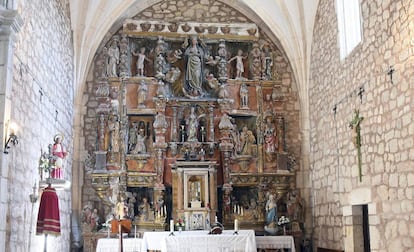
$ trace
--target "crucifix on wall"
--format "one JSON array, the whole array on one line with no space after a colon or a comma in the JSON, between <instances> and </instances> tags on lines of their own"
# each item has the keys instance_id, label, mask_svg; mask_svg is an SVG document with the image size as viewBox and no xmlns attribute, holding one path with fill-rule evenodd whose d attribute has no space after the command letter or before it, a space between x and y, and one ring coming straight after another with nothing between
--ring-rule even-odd
<instances>
[{"instance_id":1,"label":"crucifix on wall","mask_svg":"<svg viewBox=\"0 0 414 252\"><path fill-rule=\"evenodd\" d=\"M355 110L354 113L354 117L350 123L349 126L352 130L353 128L353 140L354 144L357 149L358 167L359 173L359 177L360 183L362 180L362 170L361 165L362 167L361 152L361 140L360 129L361 131L360 123L363 121L364 117L360 117L359 114L359 110Z\"/></svg>"}]
</instances>

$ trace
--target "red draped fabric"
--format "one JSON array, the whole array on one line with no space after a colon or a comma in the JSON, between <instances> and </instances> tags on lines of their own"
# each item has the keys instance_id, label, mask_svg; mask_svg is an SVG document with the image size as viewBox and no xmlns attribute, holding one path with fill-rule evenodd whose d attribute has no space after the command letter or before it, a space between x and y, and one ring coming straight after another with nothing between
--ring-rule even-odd
<instances>
[{"instance_id":1,"label":"red draped fabric","mask_svg":"<svg viewBox=\"0 0 414 252\"><path fill-rule=\"evenodd\" d=\"M44 189L41 197L39 210L37 224L36 234L38 235L43 234L60 235L60 219L58 199L55 189L49 186Z\"/></svg>"}]
</instances>

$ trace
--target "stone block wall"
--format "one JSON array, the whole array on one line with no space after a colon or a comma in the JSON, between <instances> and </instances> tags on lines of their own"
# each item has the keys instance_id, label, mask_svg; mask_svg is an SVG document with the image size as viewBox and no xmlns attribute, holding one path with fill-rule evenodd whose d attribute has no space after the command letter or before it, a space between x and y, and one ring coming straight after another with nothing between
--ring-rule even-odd
<instances>
[{"instance_id":1,"label":"stone block wall","mask_svg":"<svg viewBox=\"0 0 414 252\"><path fill-rule=\"evenodd\" d=\"M56 133L61 132L65 138L63 143L69 153L64 162L64 179L71 181L71 159L73 151L72 133L74 100L73 79L74 68L73 63L73 51L69 9L69 1L53 1L41 0L39 1L20 1L17 10L23 21L21 29L17 34L14 46L12 84L10 96L11 104L11 112L10 121L14 122L18 127L19 144L12 148L2 164L8 167L2 167L4 179L1 185L7 187L7 200L2 209L6 222L0 225L1 229L5 234L2 238L0 250L5 251L42 251L44 243L43 235L35 235L36 223L39 206L39 200L34 204L30 203L29 196L33 191L34 184L39 185L38 162L42 151L47 151L48 145L53 143L53 138ZM70 190L57 191L59 199L62 235L58 237L49 236L47 240L48 251L69 251L71 235L70 231L71 195Z\"/></svg>"},{"instance_id":2,"label":"stone block wall","mask_svg":"<svg viewBox=\"0 0 414 252\"><path fill-rule=\"evenodd\" d=\"M340 61L335 1L320 1L315 23L312 47L309 96L310 100L311 146L310 160L311 164L314 202L313 223L314 247L321 247L351 251L360 251L354 247L356 234L353 230L353 206L364 204L368 205L370 243L371 251L413 251L414 235L414 174L413 170L414 150L414 128L411 122L413 120L414 72L413 64L414 60L414 3L410 1L375 1L361 0L362 28L362 42L344 59ZM357 156L357 150L353 142L354 136L349 124L354 117L354 110L359 110L364 119L361 124L362 181L359 180ZM395 70L392 77L387 74L391 65ZM362 96L357 95L363 89Z\"/></svg>"}]
</instances>

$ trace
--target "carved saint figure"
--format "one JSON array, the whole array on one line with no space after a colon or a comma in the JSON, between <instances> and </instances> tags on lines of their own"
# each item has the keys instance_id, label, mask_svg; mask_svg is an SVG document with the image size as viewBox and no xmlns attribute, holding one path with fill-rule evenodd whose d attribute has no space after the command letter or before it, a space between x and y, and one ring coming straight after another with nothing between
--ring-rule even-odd
<instances>
[{"instance_id":1,"label":"carved saint figure","mask_svg":"<svg viewBox=\"0 0 414 252\"><path fill-rule=\"evenodd\" d=\"M244 82L240 87L240 107L243 109L248 109L248 100L249 94L247 85Z\"/></svg>"},{"instance_id":2,"label":"carved saint figure","mask_svg":"<svg viewBox=\"0 0 414 252\"><path fill-rule=\"evenodd\" d=\"M133 152L132 151L135 147L137 143L137 140L138 126L137 122L133 122L132 125L129 130L128 148L129 152Z\"/></svg>"},{"instance_id":3,"label":"carved saint figure","mask_svg":"<svg viewBox=\"0 0 414 252\"><path fill-rule=\"evenodd\" d=\"M145 102L147 98L148 88L144 80L142 80L140 85L138 89L137 96L138 104L138 108L145 108Z\"/></svg>"},{"instance_id":4,"label":"carved saint figure","mask_svg":"<svg viewBox=\"0 0 414 252\"><path fill-rule=\"evenodd\" d=\"M64 137L60 134L56 134L54 138L54 143L52 149L52 153L54 161L54 166L56 167L52 170L51 175L52 178L61 179L63 179L63 159L67 156L67 152L65 151L62 142Z\"/></svg>"},{"instance_id":5,"label":"carved saint figure","mask_svg":"<svg viewBox=\"0 0 414 252\"><path fill-rule=\"evenodd\" d=\"M236 157L241 150L240 135L239 131L237 129L237 125L234 119L232 117L231 121L233 126L231 133L233 141L234 149L234 154Z\"/></svg>"},{"instance_id":6,"label":"carved saint figure","mask_svg":"<svg viewBox=\"0 0 414 252\"><path fill-rule=\"evenodd\" d=\"M188 136L187 141L191 142L195 142L199 139L197 139L198 121L197 115L195 113L195 107L191 107L191 112L187 121L187 128Z\"/></svg>"},{"instance_id":7,"label":"carved saint figure","mask_svg":"<svg viewBox=\"0 0 414 252\"><path fill-rule=\"evenodd\" d=\"M242 144L241 154L244 155L253 155L254 151L253 150L253 145L254 145L256 141L255 136L254 136L252 131L250 130L248 130L247 126L244 126L241 133L240 134L240 140Z\"/></svg>"},{"instance_id":8,"label":"carved saint figure","mask_svg":"<svg viewBox=\"0 0 414 252\"><path fill-rule=\"evenodd\" d=\"M146 153L146 149L145 140L146 140L145 131L143 128L140 128L138 134L137 133L137 138L136 145L133 151L132 150L132 154Z\"/></svg>"},{"instance_id":9,"label":"carved saint figure","mask_svg":"<svg viewBox=\"0 0 414 252\"><path fill-rule=\"evenodd\" d=\"M118 219L125 219L128 215L128 205L127 205L123 196L121 196L119 201L116 205L116 217L118 217Z\"/></svg>"},{"instance_id":10,"label":"carved saint figure","mask_svg":"<svg viewBox=\"0 0 414 252\"><path fill-rule=\"evenodd\" d=\"M265 152L267 155L271 155L272 154L276 151L277 144L276 135L277 137L277 132L275 127L271 116L267 116L269 117L266 117L266 121L264 130L263 134L264 134L264 145Z\"/></svg>"},{"instance_id":11,"label":"carved saint figure","mask_svg":"<svg viewBox=\"0 0 414 252\"><path fill-rule=\"evenodd\" d=\"M108 54L107 72L107 76L110 77L118 77L117 72L117 64L119 64L120 58L120 53L116 40L111 41L111 45L108 50L107 54Z\"/></svg>"},{"instance_id":12,"label":"carved saint figure","mask_svg":"<svg viewBox=\"0 0 414 252\"><path fill-rule=\"evenodd\" d=\"M205 94L202 87L203 79L204 62L205 56L203 48L199 45L196 37L191 38L191 43L185 51L184 56L185 54L185 61L186 65L185 76L184 93L185 93L193 97L196 96L201 96Z\"/></svg>"},{"instance_id":13,"label":"carved saint figure","mask_svg":"<svg viewBox=\"0 0 414 252\"><path fill-rule=\"evenodd\" d=\"M138 53L136 52L138 51L133 51L132 53L133 55L138 57L136 64L137 72L136 76L144 76L144 73L145 61L150 62L152 61L147 58L145 53L146 49L145 47L141 47Z\"/></svg>"},{"instance_id":14,"label":"carved saint figure","mask_svg":"<svg viewBox=\"0 0 414 252\"><path fill-rule=\"evenodd\" d=\"M263 50L261 58L262 58L262 79L266 80L270 80L272 77L272 76L273 56L268 45L264 45L266 46L263 46Z\"/></svg>"},{"instance_id":15,"label":"carved saint figure","mask_svg":"<svg viewBox=\"0 0 414 252\"><path fill-rule=\"evenodd\" d=\"M236 60L236 71L237 69L236 75L236 79L238 79L242 78L242 74L244 73L244 65L243 60L247 58L247 56L243 56L243 51L240 49L239 48L237 55L230 59L228 63L233 62L231 61Z\"/></svg>"},{"instance_id":16,"label":"carved saint figure","mask_svg":"<svg viewBox=\"0 0 414 252\"><path fill-rule=\"evenodd\" d=\"M151 208L149 202L148 204L148 200L145 196L144 198L143 196L142 201L138 207L140 220L143 221L148 221L149 217L150 209Z\"/></svg>"},{"instance_id":17,"label":"carved saint figure","mask_svg":"<svg viewBox=\"0 0 414 252\"><path fill-rule=\"evenodd\" d=\"M268 196L268 200L267 200L265 208L266 210L266 224L268 224L276 222L278 220L277 211L277 201L274 195L270 193Z\"/></svg>"},{"instance_id":18,"label":"carved saint figure","mask_svg":"<svg viewBox=\"0 0 414 252\"><path fill-rule=\"evenodd\" d=\"M110 133L110 147L112 152L114 153L118 153L119 151L119 126L118 117L114 115L114 116L111 117L111 119L108 124L108 128Z\"/></svg>"}]
</instances>

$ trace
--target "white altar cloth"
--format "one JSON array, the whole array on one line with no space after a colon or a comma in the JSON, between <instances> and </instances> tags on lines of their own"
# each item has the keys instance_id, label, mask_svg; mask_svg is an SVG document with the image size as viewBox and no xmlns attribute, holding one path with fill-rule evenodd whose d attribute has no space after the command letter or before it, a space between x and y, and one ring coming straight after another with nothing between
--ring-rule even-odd
<instances>
[{"instance_id":1,"label":"white altar cloth","mask_svg":"<svg viewBox=\"0 0 414 252\"><path fill-rule=\"evenodd\" d=\"M144 252L148 250L158 250L164 252L191 252L195 251L200 252L213 252L217 251L224 252L256 252L256 245L255 234L253 230L240 230L238 235L234 235L234 230L224 230L222 234L216 235L209 235L207 230L203 230L201 231L190 231L174 232L174 236L169 236L170 232L145 232L143 238L141 245L141 251Z\"/></svg>"},{"instance_id":2,"label":"white altar cloth","mask_svg":"<svg viewBox=\"0 0 414 252\"><path fill-rule=\"evenodd\" d=\"M256 244L257 248L264 249L290 249L291 251L292 252L296 252L295 247L294 238L291 236L256 236Z\"/></svg>"},{"instance_id":3,"label":"white altar cloth","mask_svg":"<svg viewBox=\"0 0 414 252\"><path fill-rule=\"evenodd\" d=\"M96 252L111 252L118 251L120 246L119 239L117 238L100 238L97 243ZM140 252L141 243L142 239L136 238L124 238L123 241L123 251L126 252Z\"/></svg>"}]
</instances>

